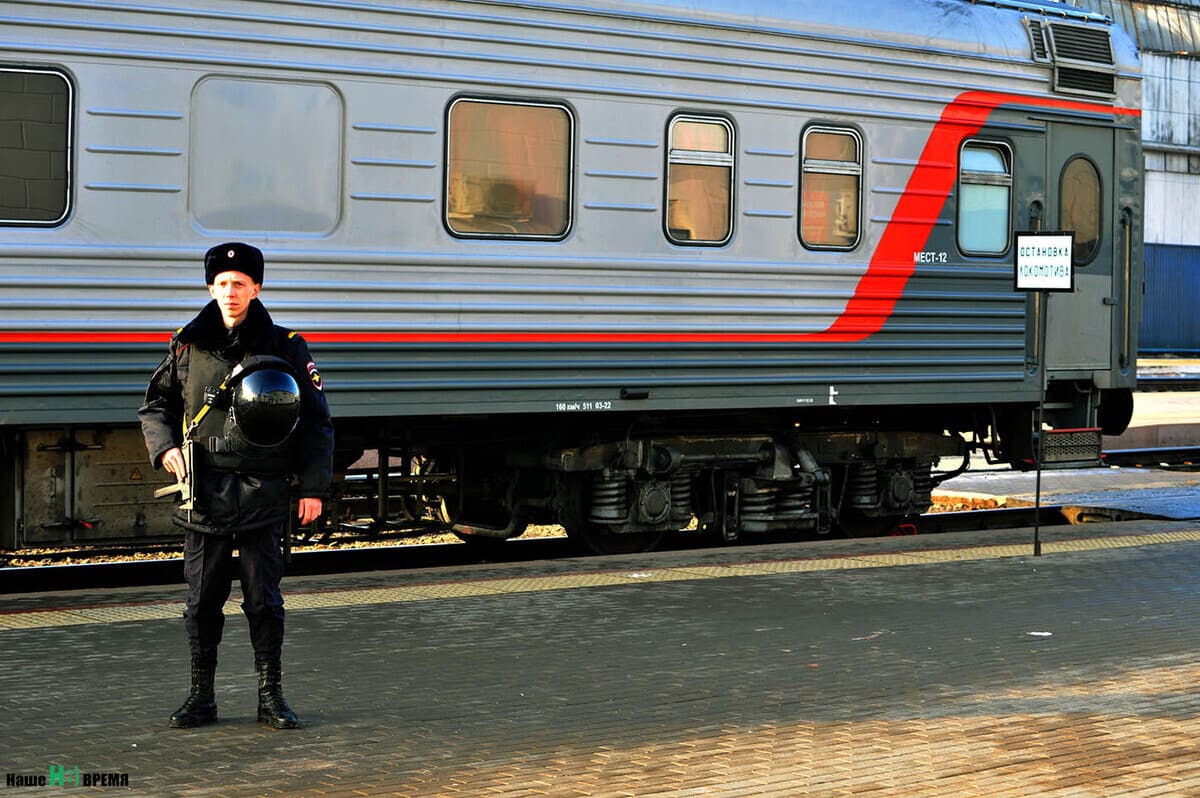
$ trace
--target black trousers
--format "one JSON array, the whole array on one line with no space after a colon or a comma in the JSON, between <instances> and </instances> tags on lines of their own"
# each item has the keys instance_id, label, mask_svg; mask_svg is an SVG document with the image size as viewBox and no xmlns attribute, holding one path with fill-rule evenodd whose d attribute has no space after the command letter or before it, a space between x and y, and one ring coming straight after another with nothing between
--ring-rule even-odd
<instances>
[{"instance_id":1,"label":"black trousers","mask_svg":"<svg viewBox=\"0 0 1200 798\"><path fill-rule=\"evenodd\" d=\"M239 554L241 588L243 596L242 609L249 623L250 638L256 660L280 660L284 634L284 602L279 587L283 570L282 535L284 524L231 536L209 534L188 530L185 536L184 572L188 589L184 617L192 658L215 664L225 619L222 609L230 594L235 566L233 555L235 547Z\"/></svg>"}]
</instances>

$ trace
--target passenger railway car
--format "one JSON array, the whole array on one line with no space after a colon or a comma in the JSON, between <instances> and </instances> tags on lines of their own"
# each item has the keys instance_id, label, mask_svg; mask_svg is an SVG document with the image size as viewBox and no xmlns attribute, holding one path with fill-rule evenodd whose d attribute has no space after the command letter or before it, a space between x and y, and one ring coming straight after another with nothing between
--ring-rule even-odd
<instances>
[{"instance_id":1,"label":"passenger railway car","mask_svg":"<svg viewBox=\"0 0 1200 798\"><path fill-rule=\"evenodd\" d=\"M151 498L166 477L149 469L135 420L145 383L173 332L205 303L201 253L226 239L257 244L268 258L263 298L278 322L302 332L321 366L336 423L341 468L375 454L375 470L346 487L331 516L445 524L472 541L506 539L533 522L557 522L596 551L639 550L693 521L724 540L769 531L876 533L927 507L945 460L979 449L999 461L1029 463L1040 428L1057 465L1095 462L1100 428L1115 433L1129 421L1142 287L1142 183L1138 59L1132 41L1106 18L1051 1L862 0L852 3L701 0L27 0L0 4L0 546L169 536L168 506ZM1046 300L1014 290L1014 235L1034 230L1073 230L1074 291ZM1043 379L1048 387L1043 426L1036 422Z\"/></svg>"}]
</instances>

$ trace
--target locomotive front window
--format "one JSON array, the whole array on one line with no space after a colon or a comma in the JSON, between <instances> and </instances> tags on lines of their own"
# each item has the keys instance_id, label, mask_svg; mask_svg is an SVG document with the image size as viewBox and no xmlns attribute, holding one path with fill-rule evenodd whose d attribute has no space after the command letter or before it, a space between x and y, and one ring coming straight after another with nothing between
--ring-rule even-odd
<instances>
[{"instance_id":1,"label":"locomotive front window","mask_svg":"<svg viewBox=\"0 0 1200 798\"><path fill-rule=\"evenodd\" d=\"M1060 226L1065 231L1075 231L1072 259L1076 266L1084 265L1092 260L1098 252L1101 233L1101 188L1099 172L1090 160L1082 156L1077 156L1069 161L1063 169L1060 186Z\"/></svg>"},{"instance_id":2,"label":"locomotive front window","mask_svg":"<svg viewBox=\"0 0 1200 798\"><path fill-rule=\"evenodd\" d=\"M998 255L1007 252L1011 240L1010 221L1011 191L1012 186L1011 153L1005 145L996 143L968 142L963 146L960 156L958 214L958 244L961 251L969 254Z\"/></svg>"},{"instance_id":3,"label":"locomotive front window","mask_svg":"<svg viewBox=\"0 0 1200 798\"><path fill-rule=\"evenodd\" d=\"M566 235L570 222L572 138L572 117L563 106L459 99L449 108L445 221L450 231L459 236L498 238L560 238Z\"/></svg>"},{"instance_id":4,"label":"locomotive front window","mask_svg":"<svg viewBox=\"0 0 1200 798\"><path fill-rule=\"evenodd\" d=\"M72 102L70 84L62 74L50 71L0 68L0 224L27 225L56 225L66 217L69 203L69 147Z\"/></svg>"},{"instance_id":5,"label":"locomotive front window","mask_svg":"<svg viewBox=\"0 0 1200 798\"><path fill-rule=\"evenodd\" d=\"M852 249L859 242L862 168L861 140L856 132L815 127L806 131L803 138L800 221L800 239L805 247L813 249Z\"/></svg>"},{"instance_id":6,"label":"locomotive front window","mask_svg":"<svg viewBox=\"0 0 1200 798\"><path fill-rule=\"evenodd\" d=\"M689 117L676 117L670 127L667 166L666 229L669 240L681 244L722 244L729 240L732 233L732 186L734 167L732 126L726 120Z\"/></svg>"}]
</instances>

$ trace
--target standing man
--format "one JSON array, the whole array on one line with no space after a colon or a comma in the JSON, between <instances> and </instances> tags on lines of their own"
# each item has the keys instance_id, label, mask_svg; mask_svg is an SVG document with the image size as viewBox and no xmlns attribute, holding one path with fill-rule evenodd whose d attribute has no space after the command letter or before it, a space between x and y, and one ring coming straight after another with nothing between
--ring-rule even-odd
<instances>
[{"instance_id":1,"label":"standing man","mask_svg":"<svg viewBox=\"0 0 1200 798\"><path fill-rule=\"evenodd\" d=\"M299 723L281 690L281 652L284 633L284 607L279 587L283 568L282 540L290 533L290 498L293 477L298 481L298 522L308 524L320 517L331 483L333 431L320 375L301 336L275 324L259 300L265 263L259 249L243 243L229 243L210 248L205 257L205 276L212 299L195 318L173 336L168 353L151 378L139 415L151 463L175 475L182 496L173 521L185 529L184 571L188 588L184 616L191 654L191 692L183 706L169 718L171 727L193 727L217 721L214 679L224 620L223 607L231 591L234 547L239 551L244 612L248 620L258 679L258 721L278 729L295 728Z\"/></svg>"}]
</instances>

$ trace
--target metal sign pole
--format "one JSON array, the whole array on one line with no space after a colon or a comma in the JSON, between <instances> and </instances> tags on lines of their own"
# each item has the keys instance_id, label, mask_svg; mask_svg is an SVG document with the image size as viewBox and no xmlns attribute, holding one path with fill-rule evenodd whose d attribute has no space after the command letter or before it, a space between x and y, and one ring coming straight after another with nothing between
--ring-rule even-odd
<instances>
[{"instance_id":1,"label":"metal sign pole","mask_svg":"<svg viewBox=\"0 0 1200 798\"><path fill-rule=\"evenodd\" d=\"M1046 396L1048 389L1049 360L1047 350L1047 334L1049 315L1049 299L1051 291L1068 292L1074 291L1073 232L1037 232L1016 233L1014 265L1014 290L1034 294L1036 327L1034 333L1039 384L1038 407L1033 441L1036 473L1033 556L1041 556L1042 550L1040 538L1041 487L1046 435L1044 429Z\"/></svg>"},{"instance_id":2,"label":"metal sign pole","mask_svg":"<svg viewBox=\"0 0 1200 798\"><path fill-rule=\"evenodd\" d=\"M1035 294L1035 301L1039 303L1038 324L1038 344L1039 360L1038 365L1040 386L1037 418L1035 434L1035 509L1033 551L1034 557L1040 557L1042 553L1040 536L1041 495L1042 468L1045 450L1044 417L1045 400L1047 391L1047 379L1046 330L1048 326L1048 313L1050 292L1040 291Z\"/></svg>"}]
</instances>

